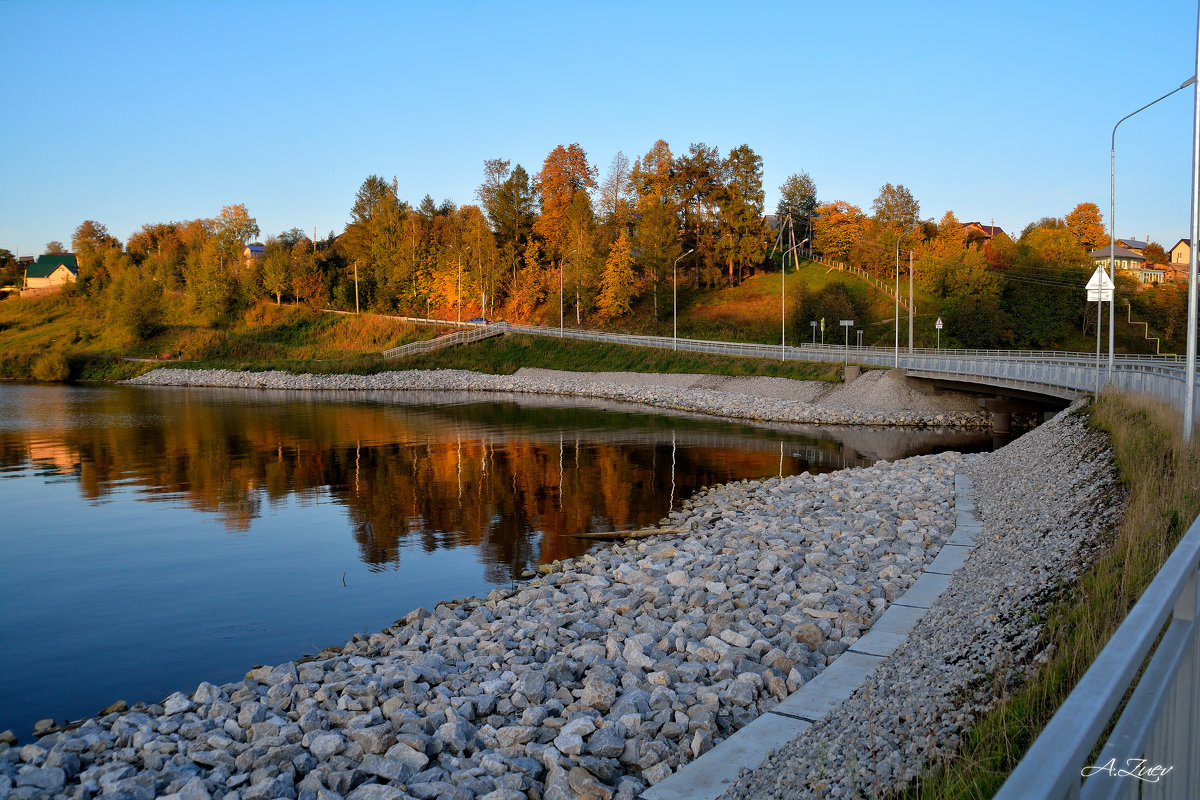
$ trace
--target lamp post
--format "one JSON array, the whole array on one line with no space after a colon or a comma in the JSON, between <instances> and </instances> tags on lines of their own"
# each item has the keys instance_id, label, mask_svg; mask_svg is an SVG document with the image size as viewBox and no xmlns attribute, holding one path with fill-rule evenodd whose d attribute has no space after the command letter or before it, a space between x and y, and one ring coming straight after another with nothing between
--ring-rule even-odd
<instances>
[{"instance_id":1,"label":"lamp post","mask_svg":"<svg viewBox=\"0 0 1200 800\"><path fill-rule=\"evenodd\" d=\"M574 249L560 260L560 338L564 337L564 312L563 289L563 273L565 266L565 262L566 258L578 251Z\"/></svg>"},{"instance_id":2,"label":"lamp post","mask_svg":"<svg viewBox=\"0 0 1200 800\"><path fill-rule=\"evenodd\" d=\"M682 254L674 261L672 270L673 274L673 349L677 351L677 265L681 259L694 252L694 248Z\"/></svg>"},{"instance_id":3,"label":"lamp post","mask_svg":"<svg viewBox=\"0 0 1200 800\"><path fill-rule=\"evenodd\" d=\"M900 241L905 237L925 225L927 221L921 221L903 233L897 238L895 252L896 265L895 282L895 346L894 367L899 368L899 333L900 311L899 297L900 298L899 265Z\"/></svg>"},{"instance_id":4,"label":"lamp post","mask_svg":"<svg viewBox=\"0 0 1200 800\"><path fill-rule=\"evenodd\" d=\"M815 320L810 321L810 325L812 329L812 344L815 345L816 343L816 330L818 322Z\"/></svg>"},{"instance_id":5,"label":"lamp post","mask_svg":"<svg viewBox=\"0 0 1200 800\"><path fill-rule=\"evenodd\" d=\"M1109 219L1110 235L1110 256L1108 264L1109 277L1114 281L1114 287L1110 301L1109 328L1109 345L1107 375L1107 380L1111 383L1114 364L1114 336L1115 268L1115 137L1117 129L1122 122L1166 98L1196 83L1196 76L1194 75L1176 88L1121 118L1113 127L1110 146L1110 215Z\"/></svg>"},{"instance_id":6,"label":"lamp post","mask_svg":"<svg viewBox=\"0 0 1200 800\"><path fill-rule=\"evenodd\" d=\"M457 308L457 321L461 326L461 280L462 276L461 261L462 250L460 248L457 254L457 259L458 273L456 298ZM467 246L466 250L469 251L471 247Z\"/></svg>"}]
</instances>

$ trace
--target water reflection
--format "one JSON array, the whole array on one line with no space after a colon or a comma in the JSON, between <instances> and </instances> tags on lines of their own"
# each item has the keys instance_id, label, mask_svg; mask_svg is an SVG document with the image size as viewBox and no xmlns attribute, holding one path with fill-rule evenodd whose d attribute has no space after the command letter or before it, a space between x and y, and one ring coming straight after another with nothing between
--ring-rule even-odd
<instances>
[{"instance_id":1,"label":"water reflection","mask_svg":"<svg viewBox=\"0 0 1200 800\"><path fill-rule=\"evenodd\" d=\"M379 630L418 605L482 593L540 562L581 554L590 544L569 534L652 525L700 487L742 478L831 469L941 449L977 449L989 445L987 433L812 428L729 423L603 402L489 395L314 393L114 387L74 388L0 384L0 596L0 672L18 691L0 694L0 728L27 732L40 717L79 718L119 698L154 701L201 681L235 681L251 663L278 663L344 640L350 633Z\"/></svg>"},{"instance_id":2,"label":"water reflection","mask_svg":"<svg viewBox=\"0 0 1200 800\"><path fill-rule=\"evenodd\" d=\"M731 424L595 401L441 393L318 393L119 387L84 389L7 386L0 390L0 468L11 471L29 462L43 475L73 476L85 498L101 503L117 489L135 488L137 500L174 502L219 517L230 533L247 533L264 511L294 496L302 506L334 501L345 507L363 561L379 570L399 562L403 543L428 551L465 546L478 548L493 581L503 581L528 565L577 555L587 546L570 534L651 526L698 487L735 479L830 469L946 448L977 449L987 443L977 432L849 429Z\"/></svg>"}]
</instances>

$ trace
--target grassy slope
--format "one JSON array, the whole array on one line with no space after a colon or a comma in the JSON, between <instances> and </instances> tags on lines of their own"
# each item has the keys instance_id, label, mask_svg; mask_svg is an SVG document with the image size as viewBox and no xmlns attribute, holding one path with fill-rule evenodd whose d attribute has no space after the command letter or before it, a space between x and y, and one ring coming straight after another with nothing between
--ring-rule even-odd
<instances>
[{"instance_id":1,"label":"grassy slope","mask_svg":"<svg viewBox=\"0 0 1200 800\"><path fill-rule=\"evenodd\" d=\"M1115 631L1200 510L1200 495L1193 488L1200 484L1200 445L1184 446L1180 433L1178 412L1152 399L1125 395L1105 395L1092 412L1092 424L1112 436L1115 463L1122 482L1130 493L1124 520L1115 540L1097 555L1090 570L1047 612L1043 642L1055 648L1049 661L1030 682L1006 697L970 731L959 758L923 780L923 785L901 796L909 798L991 798Z\"/></svg>"}]
</instances>

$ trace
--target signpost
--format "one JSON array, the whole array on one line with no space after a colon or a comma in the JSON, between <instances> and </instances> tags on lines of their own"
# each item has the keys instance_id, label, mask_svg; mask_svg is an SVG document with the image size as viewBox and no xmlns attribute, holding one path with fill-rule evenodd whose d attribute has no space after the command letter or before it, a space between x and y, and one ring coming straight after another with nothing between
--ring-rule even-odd
<instances>
[{"instance_id":1,"label":"signpost","mask_svg":"<svg viewBox=\"0 0 1200 800\"><path fill-rule=\"evenodd\" d=\"M848 368L848 355L849 351L848 338L849 330L854 324L854 320L840 320L840 325L845 329L845 364Z\"/></svg>"},{"instance_id":2,"label":"signpost","mask_svg":"<svg viewBox=\"0 0 1200 800\"><path fill-rule=\"evenodd\" d=\"M940 352L940 332L943 327L943 322L939 315L936 321L935 326L937 333L937 348Z\"/></svg>"},{"instance_id":3,"label":"signpost","mask_svg":"<svg viewBox=\"0 0 1200 800\"><path fill-rule=\"evenodd\" d=\"M821 317L820 324L821 340L821 344L823 347L824 341L825 323L825 319Z\"/></svg>"},{"instance_id":4,"label":"signpost","mask_svg":"<svg viewBox=\"0 0 1200 800\"><path fill-rule=\"evenodd\" d=\"M1115 285L1102 265L1099 264L1086 285L1087 297L1087 302L1097 302L1097 350L1096 397L1100 392L1101 337L1101 327L1103 303L1112 301Z\"/></svg>"},{"instance_id":5,"label":"signpost","mask_svg":"<svg viewBox=\"0 0 1200 800\"><path fill-rule=\"evenodd\" d=\"M814 320L810 321L810 325L812 328L812 342L815 346L816 342L816 330L818 323Z\"/></svg>"}]
</instances>

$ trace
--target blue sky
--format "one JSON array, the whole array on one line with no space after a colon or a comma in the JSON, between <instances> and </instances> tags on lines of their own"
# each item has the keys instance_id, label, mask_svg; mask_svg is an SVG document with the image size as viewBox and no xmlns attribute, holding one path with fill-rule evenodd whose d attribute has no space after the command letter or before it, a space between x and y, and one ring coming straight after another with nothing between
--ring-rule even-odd
<instances>
[{"instance_id":1,"label":"blue sky","mask_svg":"<svg viewBox=\"0 0 1200 800\"><path fill-rule=\"evenodd\" d=\"M0 90L6 121L0 133L0 247L35 255L51 238L66 242L83 219L97 219L123 240L144 223L215 216L223 205L244 202L266 236L293 227L341 232L358 187L369 174L397 177L402 198L472 202L486 158L503 156L535 173L554 145L579 142L603 174L618 150L635 159L662 137L677 155L697 141L728 150L745 142L763 157L768 209L773 210L781 183L791 172L809 171L823 200L842 199L868 209L884 182L904 183L931 217L953 208L960 220L992 221L1013 233L1042 215L1062 216L1083 200L1097 203L1108 219L1109 136L1118 118L1173 88L1194 72L1197 5L1167 0L1141 7L1107 2L896 3L393 3L75 2L0 0L0 30L6 31ZM1188 232L1192 97L1190 88L1121 125L1117 143L1117 235L1151 237L1168 247Z\"/></svg>"}]
</instances>

